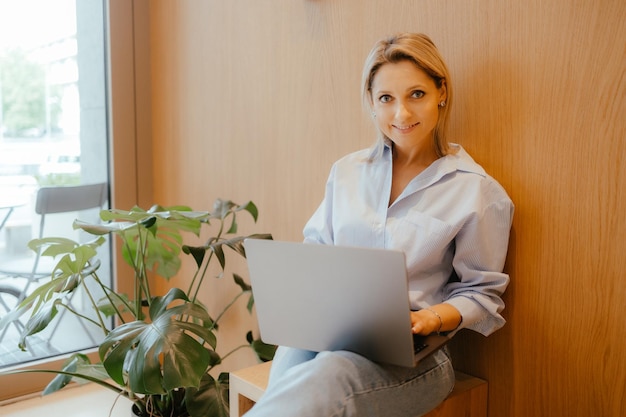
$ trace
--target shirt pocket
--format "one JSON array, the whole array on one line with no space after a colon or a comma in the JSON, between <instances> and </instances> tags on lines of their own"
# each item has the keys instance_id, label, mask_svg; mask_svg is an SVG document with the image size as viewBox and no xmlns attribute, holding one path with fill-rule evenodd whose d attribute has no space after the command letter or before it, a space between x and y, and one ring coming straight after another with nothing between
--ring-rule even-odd
<instances>
[{"instance_id":1,"label":"shirt pocket","mask_svg":"<svg viewBox=\"0 0 626 417\"><path fill-rule=\"evenodd\" d=\"M429 265L439 265L443 262L446 254L453 249L450 248L455 236L455 228L450 224L421 212L413 211L394 222L394 227L391 229L390 242L393 247L404 251L406 255L409 265L421 264L421 268L428 268Z\"/></svg>"}]
</instances>

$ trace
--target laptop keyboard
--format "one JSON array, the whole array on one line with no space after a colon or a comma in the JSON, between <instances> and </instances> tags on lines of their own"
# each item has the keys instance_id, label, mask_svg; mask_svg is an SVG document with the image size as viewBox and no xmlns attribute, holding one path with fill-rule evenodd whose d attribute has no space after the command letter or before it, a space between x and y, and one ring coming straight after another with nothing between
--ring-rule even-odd
<instances>
[{"instance_id":1,"label":"laptop keyboard","mask_svg":"<svg viewBox=\"0 0 626 417\"><path fill-rule=\"evenodd\" d=\"M414 347L414 353L417 353L429 346L424 341L424 337L423 337L419 335L413 335Z\"/></svg>"}]
</instances>

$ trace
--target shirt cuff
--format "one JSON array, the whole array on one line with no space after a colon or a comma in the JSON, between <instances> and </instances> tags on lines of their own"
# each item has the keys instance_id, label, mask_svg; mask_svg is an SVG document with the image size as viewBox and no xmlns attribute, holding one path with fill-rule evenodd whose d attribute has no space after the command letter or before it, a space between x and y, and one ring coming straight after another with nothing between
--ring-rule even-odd
<instances>
[{"instance_id":1,"label":"shirt cuff","mask_svg":"<svg viewBox=\"0 0 626 417\"><path fill-rule=\"evenodd\" d=\"M447 334L451 336L463 328L473 330L485 336L487 336L500 328L505 324L505 320L499 314L493 315L487 310L481 306L479 302L469 297L461 296L457 296L444 301L457 309L461 315L462 319L460 325L455 329Z\"/></svg>"}]
</instances>

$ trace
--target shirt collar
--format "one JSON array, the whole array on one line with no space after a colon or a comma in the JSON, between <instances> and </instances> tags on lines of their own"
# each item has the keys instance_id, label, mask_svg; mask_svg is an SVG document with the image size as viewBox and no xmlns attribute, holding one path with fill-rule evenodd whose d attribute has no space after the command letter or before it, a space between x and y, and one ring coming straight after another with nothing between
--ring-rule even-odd
<instances>
[{"instance_id":1,"label":"shirt collar","mask_svg":"<svg viewBox=\"0 0 626 417\"><path fill-rule=\"evenodd\" d=\"M431 165L427 170L433 170L437 173L428 176L434 176L438 179L449 173L456 171L461 171L473 173L483 176L487 176L485 170L478 164L472 158L461 145L454 143L449 144L451 152L435 161ZM392 142L386 138L384 140L384 152L388 158L392 158Z\"/></svg>"},{"instance_id":2,"label":"shirt collar","mask_svg":"<svg viewBox=\"0 0 626 417\"><path fill-rule=\"evenodd\" d=\"M442 170L446 173L449 173L453 171L462 171L477 174L482 176L486 176L486 171L478 164L472 158L461 145L454 143L450 144L451 151L448 155L436 161L433 165L440 163L441 167L437 170Z\"/></svg>"},{"instance_id":3,"label":"shirt collar","mask_svg":"<svg viewBox=\"0 0 626 417\"><path fill-rule=\"evenodd\" d=\"M486 176L484 169L474 161L461 145L450 143L451 152L445 156L440 158L435 161L408 184L401 195L408 195L419 190L424 189L433 185L441 180L445 177L456 172L466 172ZM391 147L390 143L385 143L382 160L387 161L390 165L392 156Z\"/></svg>"}]
</instances>

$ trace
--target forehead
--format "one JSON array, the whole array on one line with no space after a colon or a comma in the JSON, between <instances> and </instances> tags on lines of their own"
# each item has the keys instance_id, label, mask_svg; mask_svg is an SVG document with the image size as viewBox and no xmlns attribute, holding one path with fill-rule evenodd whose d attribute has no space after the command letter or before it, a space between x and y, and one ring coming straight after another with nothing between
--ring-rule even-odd
<instances>
[{"instance_id":1,"label":"forehead","mask_svg":"<svg viewBox=\"0 0 626 417\"><path fill-rule=\"evenodd\" d=\"M372 81L372 90L379 90L399 88L409 88L418 85L427 87L431 86L435 86L434 80L424 71L413 62L409 60L403 60L395 63L386 63L380 66L374 75Z\"/></svg>"}]
</instances>

